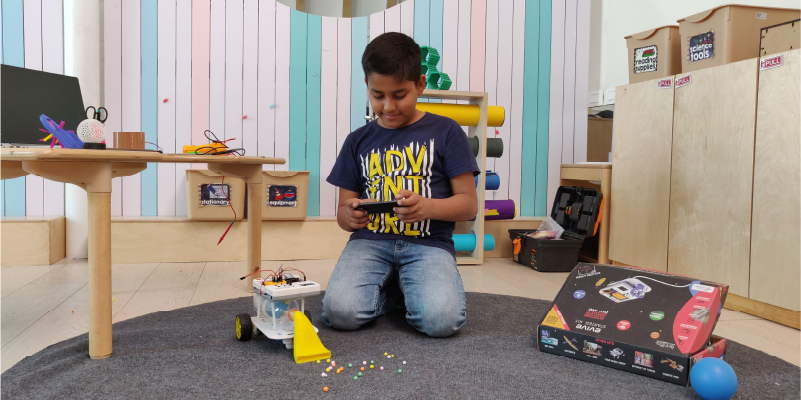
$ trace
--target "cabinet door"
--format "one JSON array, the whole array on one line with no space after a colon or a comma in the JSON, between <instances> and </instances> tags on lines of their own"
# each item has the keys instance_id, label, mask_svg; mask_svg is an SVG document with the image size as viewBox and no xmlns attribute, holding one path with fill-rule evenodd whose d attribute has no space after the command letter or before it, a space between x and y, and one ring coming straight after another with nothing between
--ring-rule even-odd
<instances>
[{"instance_id":1,"label":"cabinet door","mask_svg":"<svg viewBox=\"0 0 801 400\"><path fill-rule=\"evenodd\" d=\"M672 85L659 89L657 79L618 87L616 91L616 97L613 137L612 195L610 200L610 229L609 258L622 263L662 271L667 269L669 203L674 90Z\"/></svg>"},{"instance_id":2,"label":"cabinet door","mask_svg":"<svg viewBox=\"0 0 801 400\"><path fill-rule=\"evenodd\" d=\"M749 284L751 210L758 59L752 59L691 72L689 83L675 89L670 205L668 271L730 285L731 293L748 297ZM680 83L685 75L677 75L676 81Z\"/></svg>"},{"instance_id":3,"label":"cabinet door","mask_svg":"<svg viewBox=\"0 0 801 400\"><path fill-rule=\"evenodd\" d=\"M801 278L801 257L799 251L801 239L801 221L799 191L801 184L801 114L801 103L799 91L801 84L801 49L782 53L782 66L760 71L759 80L754 165L753 210L751 241L750 298L798 312L801 299L799 292L799 282ZM772 55L762 59L773 59Z\"/></svg>"}]
</instances>

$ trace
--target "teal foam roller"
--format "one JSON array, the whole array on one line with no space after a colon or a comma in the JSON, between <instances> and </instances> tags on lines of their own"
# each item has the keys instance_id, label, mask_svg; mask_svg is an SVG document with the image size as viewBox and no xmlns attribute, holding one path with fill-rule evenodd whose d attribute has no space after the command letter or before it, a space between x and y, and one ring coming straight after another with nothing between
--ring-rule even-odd
<instances>
[{"instance_id":1,"label":"teal foam roller","mask_svg":"<svg viewBox=\"0 0 801 400\"><path fill-rule=\"evenodd\" d=\"M474 250L476 246L476 238L475 234L454 234L453 237L455 250L458 252L469 252ZM490 251L494 250L495 246L495 242L494 237L490 234L484 234L484 251Z\"/></svg>"}]
</instances>

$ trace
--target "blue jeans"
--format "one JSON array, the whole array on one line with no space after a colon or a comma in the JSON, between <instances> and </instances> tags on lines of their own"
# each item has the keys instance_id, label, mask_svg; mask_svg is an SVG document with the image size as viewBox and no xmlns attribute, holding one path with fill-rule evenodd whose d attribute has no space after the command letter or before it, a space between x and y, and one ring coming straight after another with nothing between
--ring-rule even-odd
<instances>
[{"instance_id":1,"label":"blue jeans","mask_svg":"<svg viewBox=\"0 0 801 400\"><path fill-rule=\"evenodd\" d=\"M353 240L347 244L330 278L323 301L322 318L328 326L343 330L353 330L392 310L404 300L407 321L416 329L433 337L447 337L458 331L466 322L465 296L462 282L454 257L444 249L410 243L400 240Z\"/></svg>"}]
</instances>

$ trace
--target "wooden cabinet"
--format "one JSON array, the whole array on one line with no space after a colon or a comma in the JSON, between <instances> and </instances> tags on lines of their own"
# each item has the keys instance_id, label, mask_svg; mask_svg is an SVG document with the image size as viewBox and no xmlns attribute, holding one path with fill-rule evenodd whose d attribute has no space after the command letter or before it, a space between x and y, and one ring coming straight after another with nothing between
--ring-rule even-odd
<instances>
[{"instance_id":1,"label":"wooden cabinet","mask_svg":"<svg viewBox=\"0 0 801 400\"><path fill-rule=\"evenodd\" d=\"M758 61L753 59L738 62L691 72L690 83L675 89L673 113L673 144L670 189L670 209L668 271L728 284L731 293L748 297L750 242L751 200ZM677 75L677 81L684 75Z\"/></svg>"},{"instance_id":2,"label":"wooden cabinet","mask_svg":"<svg viewBox=\"0 0 801 400\"><path fill-rule=\"evenodd\" d=\"M799 283L801 279L801 254L798 247L801 242L801 201L798 196L801 185L801 112L801 92L801 49L783 53L783 66L760 71L754 161L753 203L751 232L750 285L749 298L797 311L801 302Z\"/></svg>"},{"instance_id":3,"label":"wooden cabinet","mask_svg":"<svg viewBox=\"0 0 801 400\"><path fill-rule=\"evenodd\" d=\"M760 59L753 59L710 68L672 77L687 84L660 90L656 80L619 87L616 92L610 239L610 258L616 262L691 276L730 285L732 308L744 302L759 302L760 307L738 308L797 328L801 297L801 200L798 195L801 184L801 49L781 53L782 65L760 71Z\"/></svg>"},{"instance_id":4,"label":"wooden cabinet","mask_svg":"<svg viewBox=\"0 0 801 400\"><path fill-rule=\"evenodd\" d=\"M667 271L669 203L674 90L671 84L666 88L659 88L657 81L653 80L619 87L616 91L616 102L615 106L612 183L611 187L609 255L610 259L651 269Z\"/></svg>"}]
</instances>

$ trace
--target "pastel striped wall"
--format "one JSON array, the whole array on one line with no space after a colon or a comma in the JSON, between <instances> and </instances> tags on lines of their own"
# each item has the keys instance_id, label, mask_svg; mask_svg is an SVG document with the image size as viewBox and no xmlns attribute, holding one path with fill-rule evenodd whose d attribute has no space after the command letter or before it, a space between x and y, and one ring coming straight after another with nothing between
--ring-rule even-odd
<instances>
[{"instance_id":1,"label":"pastel striped wall","mask_svg":"<svg viewBox=\"0 0 801 400\"><path fill-rule=\"evenodd\" d=\"M586 109L589 0L409 0L372 16L349 19L322 17L298 12L272 0L106 0L105 5L105 106L109 109L108 132L145 130L147 139L169 152L180 151L182 145L205 143L205 129L246 149L246 154L286 158L289 164L264 169L310 170L309 215L334 216L338 190L324 181L348 133L363 125L368 103L360 59L369 40L389 30L409 34L420 44L437 48L442 56L439 69L451 75L454 89L488 91L491 103L506 107L506 123L496 131L507 149L502 158L490 159L487 167L501 173L502 186L486 198L515 199L523 216L547 215L562 164L586 159ZM2 0L3 63L60 72L64 71L60 21L61 0ZM185 166L151 165L142 174L114 180L113 215L186 215ZM34 215L63 213L63 186L31 177L2 182L3 215ZM487 134L497 136L494 127Z\"/></svg>"},{"instance_id":2,"label":"pastel striped wall","mask_svg":"<svg viewBox=\"0 0 801 400\"><path fill-rule=\"evenodd\" d=\"M2 0L2 22L2 63L15 66L55 73L64 73L63 20L63 0ZM64 215L64 184L45 180L35 175L2 181L0 197L1 201L0 208L2 215L17 216Z\"/></svg>"}]
</instances>

